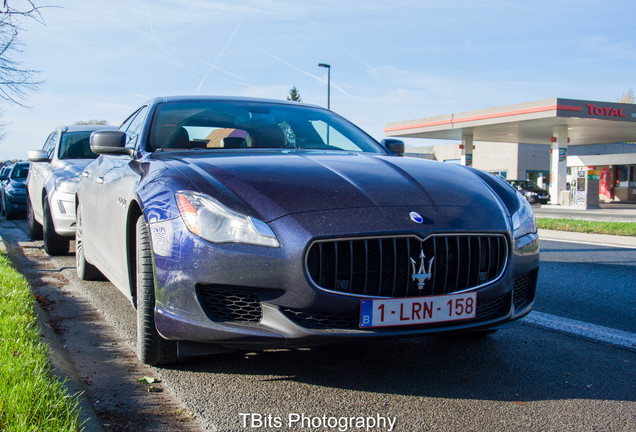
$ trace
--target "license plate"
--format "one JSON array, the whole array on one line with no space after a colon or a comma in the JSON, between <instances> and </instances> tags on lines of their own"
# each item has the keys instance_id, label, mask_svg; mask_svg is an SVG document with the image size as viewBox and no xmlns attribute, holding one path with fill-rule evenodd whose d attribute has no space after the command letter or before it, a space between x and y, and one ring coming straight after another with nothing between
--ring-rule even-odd
<instances>
[{"instance_id":1,"label":"license plate","mask_svg":"<svg viewBox=\"0 0 636 432\"><path fill-rule=\"evenodd\" d=\"M381 299L370 299L361 301L360 328L366 328L396 326L403 326L454 321L476 318L476 292L468 292L468 293L420 297Z\"/></svg>"}]
</instances>

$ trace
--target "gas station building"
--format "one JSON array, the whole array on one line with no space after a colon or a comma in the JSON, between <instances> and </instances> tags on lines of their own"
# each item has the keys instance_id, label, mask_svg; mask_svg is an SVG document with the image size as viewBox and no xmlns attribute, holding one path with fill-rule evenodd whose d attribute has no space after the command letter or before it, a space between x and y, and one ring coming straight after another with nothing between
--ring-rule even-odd
<instances>
[{"instance_id":1,"label":"gas station building","mask_svg":"<svg viewBox=\"0 0 636 432\"><path fill-rule=\"evenodd\" d=\"M529 179L549 189L552 204L596 206L600 201L636 202L636 108L636 104L631 104L556 98L540 101L396 122L386 124L384 132L388 137L419 138L456 141L455 145L438 145L407 148L407 156L424 157L467 165L501 175L509 179Z\"/></svg>"}]
</instances>

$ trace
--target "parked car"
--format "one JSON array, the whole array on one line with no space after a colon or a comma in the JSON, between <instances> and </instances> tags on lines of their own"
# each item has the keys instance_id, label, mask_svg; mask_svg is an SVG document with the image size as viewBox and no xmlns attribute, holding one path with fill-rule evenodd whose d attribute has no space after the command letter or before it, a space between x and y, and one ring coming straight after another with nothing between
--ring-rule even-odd
<instances>
[{"instance_id":1,"label":"parked car","mask_svg":"<svg viewBox=\"0 0 636 432\"><path fill-rule=\"evenodd\" d=\"M547 204L550 200L550 196L548 191L540 187L535 183L529 180L524 180L517 179L513 180L505 180L509 183L519 191L530 203L534 203Z\"/></svg>"},{"instance_id":2,"label":"parked car","mask_svg":"<svg viewBox=\"0 0 636 432\"><path fill-rule=\"evenodd\" d=\"M68 253L70 240L75 236L75 211L74 202L77 179L86 165L97 156L90 150L89 137L94 130L116 130L115 126L69 126L57 128L48 137L41 150L28 151L28 159L32 162L27 182L27 222L29 236L33 239L44 239L44 249L50 255L57 255Z\"/></svg>"},{"instance_id":3,"label":"parked car","mask_svg":"<svg viewBox=\"0 0 636 432\"><path fill-rule=\"evenodd\" d=\"M4 182L0 191L1 213L8 219L12 219L15 215L24 213L26 209L26 181L29 170L29 162L18 162L11 166L6 183Z\"/></svg>"},{"instance_id":4,"label":"parked car","mask_svg":"<svg viewBox=\"0 0 636 432\"><path fill-rule=\"evenodd\" d=\"M154 99L137 110L115 131L97 131L91 135L91 150L101 155L83 171L77 190L76 262L79 278L90 279L102 273L122 291L137 308L138 356L148 364L171 363L181 356L238 349L255 350L276 347L298 347L344 340L412 336L430 333L459 331L488 332L529 313L534 302L539 262L539 249L536 224L530 204L503 180L472 168L397 156L405 150L402 142L387 139L384 146L338 115L326 109L294 102L208 97L172 97Z\"/></svg>"},{"instance_id":5,"label":"parked car","mask_svg":"<svg viewBox=\"0 0 636 432\"><path fill-rule=\"evenodd\" d=\"M13 164L9 163L4 165L0 168L0 197L2 193L2 191L8 182L9 180L9 173ZM0 212L2 212L3 211L2 206L2 202L0 199Z\"/></svg>"}]
</instances>

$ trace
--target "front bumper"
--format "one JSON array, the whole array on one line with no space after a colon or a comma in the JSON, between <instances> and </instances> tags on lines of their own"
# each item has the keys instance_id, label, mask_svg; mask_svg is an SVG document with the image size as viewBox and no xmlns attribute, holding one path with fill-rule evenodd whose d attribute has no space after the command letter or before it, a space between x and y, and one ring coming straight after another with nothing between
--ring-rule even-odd
<instances>
[{"instance_id":1,"label":"front bumper","mask_svg":"<svg viewBox=\"0 0 636 432\"><path fill-rule=\"evenodd\" d=\"M5 202L6 207L5 211L12 213L18 213L26 211L26 194L19 194L13 195L8 193L4 196L6 197Z\"/></svg>"},{"instance_id":2,"label":"front bumper","mask_svg":"<svg viewBox=\"0 0 636 432\"><path fill-rule=\"evenodd\" d=\"M75 211L75 198L73 193L54 191L49 198L49 208L50 208L54 226L57 234L66 237L74 237L76 228Z\"/></svg>"},{"instance_id":3,"label":"front bumper","mask_svg":"<svg viewBox=\"0 0 636 432\"><path fill-rule=\"evenodd\" d=\"M528 314L534 302L539 261L539 243L535 233L510 243L508 267L500 279L477 289L477 318L469 320L437 324L423 324L411 327L359 329L360 298L340 293L327 292L311 285L305 269L305 255L307 246L314 237L305 230L276 230L283 248L272 248L235 244L212 244L189 233L178 218L149 224L155 261L156 306L155 322L158 331L166 339L207 343L232 349L263 349L275 347L299 347L350 339L406 336L451 331L497 327Z\"/></svg>"}]
</instances>

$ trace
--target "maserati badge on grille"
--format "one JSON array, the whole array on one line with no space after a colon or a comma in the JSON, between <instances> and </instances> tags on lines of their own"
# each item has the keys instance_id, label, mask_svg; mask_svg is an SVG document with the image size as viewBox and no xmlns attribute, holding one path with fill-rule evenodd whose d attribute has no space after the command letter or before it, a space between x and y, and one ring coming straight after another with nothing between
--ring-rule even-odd
<instances>
[{"instance_id":1,"label":"maserati badge on grille","mask_svg":"<svg viewBox=\"0 0 636 432\"><path fill-rule=\"evenodd\" d=\"M432 278L432 266L435 258L433 256L428 262L428 268L425 268L426 257L422 249L419 258L419 267L416 271L417 262L410 256L409 258L411 262L412 272L412 280L417 282L418 290L422 290L426 281Z\"/></svg>"},{"instance_id":2,"label":"maserati badge on grille","mask_svg":"<svg viewBox=\"0 0 636 432\"><path fill-rule=\"evenodd\" d=\"M423 223L424 220L422 216L418 213L414 211L413 211L409 213L410 219L419 224Z\"/></svg>"}]
</instances>

